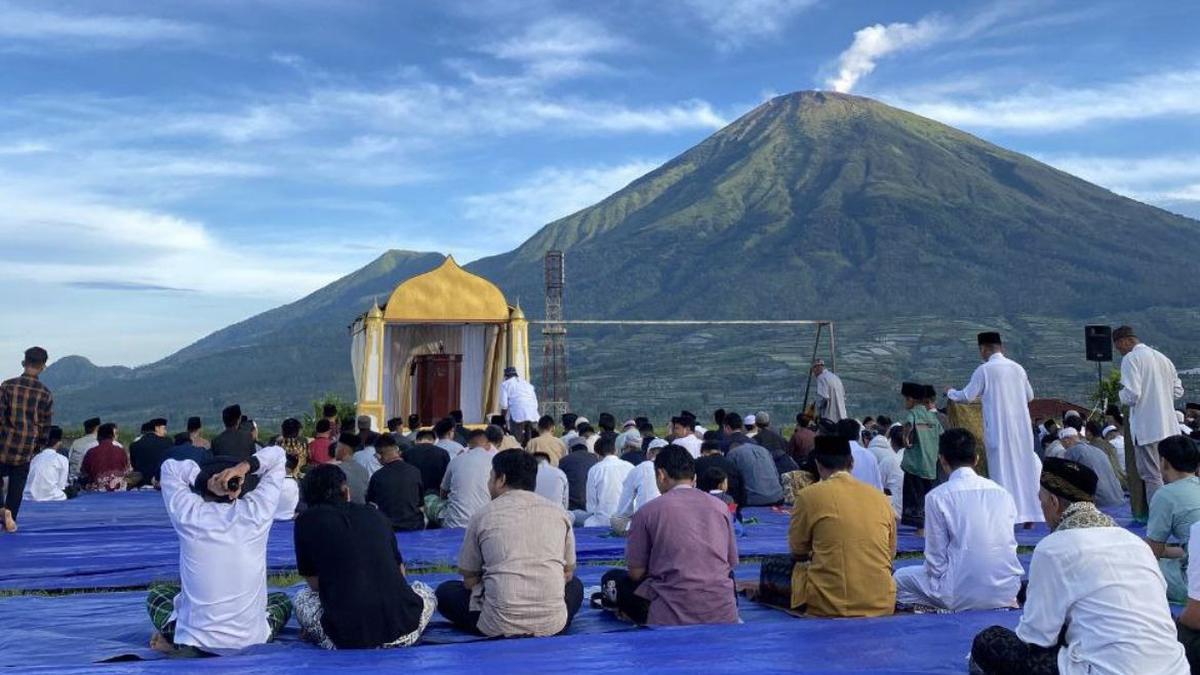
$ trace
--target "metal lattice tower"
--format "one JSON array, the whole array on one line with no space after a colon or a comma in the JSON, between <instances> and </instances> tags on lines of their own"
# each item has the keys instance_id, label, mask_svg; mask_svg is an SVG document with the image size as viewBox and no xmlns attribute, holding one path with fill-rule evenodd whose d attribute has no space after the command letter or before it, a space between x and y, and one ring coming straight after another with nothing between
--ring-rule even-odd
<instances>
[{"instance_id":1,"label":"metal lattice tower","mask_svg":"<svg viewBox=\"0 0 1200 675\"><path fill-rule=\"evenodd\" d=\"M563 322L563 291L565 283L564 255L562 251L553 250L546 253L545 260L545 290L546 300L545 321L542 331L544 341L541 395L541 413L557 418L569 411L569 395L566 356L566 328Z\"/></svg>"}]
</instances>

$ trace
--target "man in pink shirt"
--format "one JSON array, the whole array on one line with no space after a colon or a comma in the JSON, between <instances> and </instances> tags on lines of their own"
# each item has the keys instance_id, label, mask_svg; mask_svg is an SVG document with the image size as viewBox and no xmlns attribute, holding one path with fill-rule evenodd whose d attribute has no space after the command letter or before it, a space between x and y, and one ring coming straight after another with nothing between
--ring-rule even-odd
<instances>
[{"instance_id":1,"label":"man in pink shirt","mask_svg":"<svg viewBox=\"0 0 1200 675\"><path fill-rule=\"evenodd\" d=\"M638 624L679 625L736 623L738 619L733 573L738 563L737 547L729 511L719 499L695 488L695 465L690 453L682 446L670 445L661 450L654 460L656 478L661 496L647 503L633 515L629 528L626 556L628 570L611 570L603 576L601 602Z\"/></svg>"}]
</instances>

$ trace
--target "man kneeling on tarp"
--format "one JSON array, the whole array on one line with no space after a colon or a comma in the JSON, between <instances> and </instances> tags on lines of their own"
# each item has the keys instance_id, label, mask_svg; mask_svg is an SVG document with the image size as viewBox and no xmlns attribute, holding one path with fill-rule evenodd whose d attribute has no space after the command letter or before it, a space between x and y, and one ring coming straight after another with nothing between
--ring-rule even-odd
<instances>
[{"instance_id":1,"label":"man kneeling on tarp","mask_svg":"<svg viewBox=\"0 0 1200 675\"><path fill-rule=\"evenodd\" d=\"M303 491L307 509L296 518L294 536L298 572L309 584L294 597L295 610L303 637L327 649L410 647L419 640L436 607L433 589L420 582L408 583L391 521L373 506L350 503L346 476L339 466L327 464L314 468L304 478Z\"/></svg>"},{"instance_id":2,"label":"man kneeling on tarp","mask_svg":"<svg viewBox=\"0 0 1200 675\"><path fill-rule=\"evenodd\" d=\"M270 641L287 622L292 608L286 593L267 593L266 546L284 477L285 450L274 445L258 451L244 462L220 457L202 467L193 461L166 460L162 466L162 495L172 524L180 540L180 584L159 584L149 588L148 609L156 632L150 643L156 650L181 655L202 655L223 654Z\"/></svg>"},{"instance_id":3,"label":"man kneeling on tarp","mask_svg":"<svg viewBox=\"0 0 1200 675\"><path fill-rule=\"evenodd\" d=\"M682 446L669 445L658 452L653 461L656 484L661 494L634 512L629 525L626 555L628 570L609 570L602 578L602 605L620 610L624 616L638 624L677 625L737 623L738 614L732 573L738 564L738 554L729 509L723 501L694 487L695 465L689 451Z\"/></svg>"},{"instance_id":4,"label":"man kneeling on tarp","mask_svg":"<svg viewBox=\"0 0 1200 675\"><path fill-rule=\"evenodd\" d=\"M468 521L457 563L464 580L444 582L435 590L439 612L462 630L491 637L550 636L566 629L582 603L583 585L574 574L576 555L572 519L560 504L553 504L535 493L538 466L533 454L515 448L494 455L488 485L491 501L475 512Z\"/></svg>"},{"instance_id":5,"label":"man kneeling on tarp","mask_svg":"<svg viewBox=\"0 0 1200 675\"><path fill-rule=\"evenodd\" d=\"M896 569L897 600L901 605L930 607L952 611L1016 607L1023 570L1017 558L1017 543L1015 538L1016 506L1010 494L996 483L975 473L977 455L975 437L965 429L949 429L939 437L938 461L949 480L925 494L922 510L926 529L924 565Z\"/></svg>"},{"instance_id":6,"label":"man kneeling on tarp","mask_svg":"<svg viewBox=\"0 0 1200 675\"><path fill-rule=\"evenodd\" d=\"M1016 631L1000 626L992 626L976 636L971 649L971 672L987 674L1094 673L1153 673L1157 675L1184 675L1190 671L1183 647L1179 644L1166 597L1166 583L1150 548L1138 537L1095 508L1093 501L1099 478L1089 467L1062 458L1048 458L1043 465L1039 498L1047 524L1054 530L1036 546L1030 568L1026 604Z\"/></svg>"},{"instance_id":7,"label":"man kneeling on tarp","mask_svg":"<svg viewBox=\"0 0 1200 675\"><path fill-rule=\"evenodd\" d=\"M841 436L818 436L812 453L821 481L796 494L789 529L790 556L769 556L762 562L758 595L761 601L823 617L863 617L889 615L894 611L896 594L892 574L892 565L896 549L896 524L890 501L880 490L852 477L853 459L848 439Z\"/></svg>"}]
</instances>

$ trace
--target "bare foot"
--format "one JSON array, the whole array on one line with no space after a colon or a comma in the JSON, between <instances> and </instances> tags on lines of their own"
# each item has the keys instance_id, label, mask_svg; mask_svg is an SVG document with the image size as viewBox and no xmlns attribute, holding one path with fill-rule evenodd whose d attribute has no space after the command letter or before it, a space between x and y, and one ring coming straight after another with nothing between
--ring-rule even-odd
<instances>
[{"instance_id":1,"label":"bare foot","mask_svg":"<svg viewBox=\"0 0 1200 675\"><path fill-rule=\"evenodd\" d=\"M159 632L155 632L150 639L150 649L166 654L169 654L175 652L175 646Z\"/></svg>"},{"instance_id":2,"label":"bare foot","mask_svg":"<svg viewBox=\"0 0 1200 675\"><path fill-rule=\"evenodd\" d=\"M3 525L6 532L10 533L14 533L17 531L18 527L14 518L10 510L4 509L3 512Z\"/></svg>"}]
</instances>

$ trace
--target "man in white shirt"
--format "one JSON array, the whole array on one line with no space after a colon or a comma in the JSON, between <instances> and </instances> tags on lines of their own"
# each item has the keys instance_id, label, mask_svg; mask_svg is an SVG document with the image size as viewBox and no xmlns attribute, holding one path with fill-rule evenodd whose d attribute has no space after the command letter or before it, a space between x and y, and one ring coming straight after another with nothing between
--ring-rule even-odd
<instances>
[{"instance_id":1,"label":"man in white shirt","mask_svg":"<svg viewBox=\"0 0 1200 675\"><path fill-rule=\"evenodd\" d=\"M1129 406L1129 426L1135 447L1135 456L1138 472L1145 484L1146 498L1148 503L1163 484L1156 443L1179 432L1173 401L1183 396L1184 389L1173 363L1164 355L1141 342L1130 326L1121 326L1113 331L1114 345L1122 355L1121 368L1121 390L1119 394L1122 403Z\"/></svg>"},{"instance_id":2,"label":"man in white shirt","mask_svg":"<svg viewBox=\"0 0 1200 675\"><path fill-rule=\"evenodd\" d=\"M646 452L646 460L634 467L625 477L617 507L611 519L611 525L614 532L621 535L625 534L633 514L648 502L660 496L655 469L654 460L665 446L651 445Z\"/></svg>"},{"instance_id":3,"label":"man in white shirt","mask_svg":"<svg viewBox=\"0 0 1200 675\"><path fill-rule=\"evenodd\" d=\"M811 373L816 379L816 392L815 409L819 418L837 422L848 417L845 399L844 385L839 377L831 371L827 370L823 360L818 359L814 362Z\"/></svg>"},{"instance_id":4,"label":"man in white shirt","mask_svg":"<svg viewBox=\"0 0 1200 675\"><path fill-rule=\"evenodd\" d=\"M1200 664L1200 563L1189 566L1187 573L1187 600L1185 608L1177 619L1178 638L1184 646L1189 663ZM1200 520L1191 526L1188 544L1188 558L1200 561Z\"/></svg>"},{"instance_id":5,"label":"man in white shirt","mask_svg":"<svg viewBox=\"0 0 1200 675\"><path fill-rule=\"evenodd\" d=\"M267 593L266 548L270 528L277 510L285 468L285 450L273 445L257 452L247 461L236 462L222 457L202 468L193 461L166 460L162 466L161 491L171 523L179 537L181 585L154 585L149 590L148 608L155 630L150 646L166 653L225 654L270 641L288 620L292 609L286 593Z\"/></svg>"},{"instance_id":6,"label":"man in white shirt","mask_svg":"<svg viewBox=\"0 0 1200 675\"><path fill-rule=\"evenodd\" d=\"M897 603L905 605L924 605L952 612L1016 607L1023 570L1017 558L1017 544L1014 532L1016 509L1011 496L997 484L976 474L973 467L978 463L974 436L966 429L952 429L944 432L939 440L939 465L949 477L946 482L930 491L925 498L925 561L923 566L900 568L894 574L897 590Z\"/></svg>"},{"instance_id":7,"label":"man in white shirt","mask_svg":"<svg viewBox=\"0 0 1200 675\"><path fill-rule=\"evenodd\" d=\"M488 484L492 468L492 460L498 452L493 444L503 442L503 430L490 424L485 431L485 443L467 450L451 460L445 472L441 486L441 497L447 501L440 514L442 526L448 528L465 528L475 512L491 501Z\"/></svg>"},{"instance_id":8,"label":"man in white shirt","mask_svg":"<svg viewBox=\"0 0 1200 675\"><path fill-rule=\"evenodd\" d=\"M610 527L612 515L616 514L625 478L635 468L631 463L622 460L616 454L616 449L611 439L603 438L596 443L596 454L602 459L589 469L588 473L586 493L586 511L574 511L575 525L585 527Z\"/></svg>"},{"instance_id":9,"label":"man in white shirt","mask_svg":"<svg viewBox=\"0 0 1200 675\"><path fill-rule=\"evenodd\" d=\"M1038 544L1033 555L1023 614L1015 632L996 625L976 635L971 651L972 673L1059 673L1063 675L1149 673L1160 675L1186 675L1190 670L1166 598L1166 583L1149 547L1136 535L1121 527L1092 504L1097 475L1084 465L1052 457L1044 462L1039 497L1045 521L1054 531Z\"/></svg>"},{"instance_id":10,"label":"man in white shirt","mask_svg":"<svg viewBox=\"0 0 1200 675\"><path fill-rule=\"evenodd\" d=\"M435 424L433 430L437 437L436 446L446 450L452 460L465 452L466 448L455 439L455 424L453 419L449 418L444 418Z\"/></svg>"},{"instance_id":11,"label":"man in white shirt","mask_svg":"<svg viewBox=\"0 0 1200 675\"><path fill-rule=\"evenodd\" d=\"M538 461L535 493L553 503L569 511L569 482L565 473L550 463L550 458L545 452L537 452L533 454Z\"/></svg>"},{"instance_id":12,"label":"man in white shirt","mask_svg":"<svg viewBox=\"0 0 1200 675\"><path fill-rule=\"evenodd\" d=\"M693 459L699 458L701 451L702 440L695 435L696 421L694 417L681 415L672 418L672 433L674 437L673 443L686 449L692 455Z\"/></svg>"},{"instance_id":13,"label":"man in white shirt","mask_svg":"<svg viewBox=\"0 0 1200 675\"><path fill-rule=\"evenodd\" d=\"M904 473L901 467L901 456L894 451L886 432L887 428L885 425L884 432L875 434L871 439L866 449L875 457L879 474L884 490L888 495L894 512L897 518L901 518L903 503L903 491Z\"/></svg>"},{"instance_id":14,"label":"man in white shirt","mask_svg":"<svg viewBox=\"0 0 1200 675\"><path fill-rule=\"evenodd\" d=\"M375 472L382 468L382 464L379 459L377 453L377 448L373 445L367 445L354 453L353 460L367 470L369 476L373 476Z\"/></svg>"},{"instance_id":15,"label":"man in white shirt","mask_svg":"<svg viewBox=\"0 0 1200 675\"><path fill-rule=\"evenodd\" d=\"M28 480L24 495L32 501L62 501L68 498L66 490L68 484L69 460L58 452L63 433L59 426L51 426L48 433L48 446L33 457L30 463Z\"/></svg>"},{"instance_id":16,"label":"man in white shirt","mask_svg":"<svg viewBox=\"0 0 1200 675\"><path fill-rule=\"evenodd\" d=\"M96 432L101 423L100 418L93 417L85 421L83 426L85 434L73 442L69 450L69 481L74 482L78 479L83 461L87 451L99 444Z\"/></svg>"},{"instance_id":17,"label":"man in white shirt","mask_svg":"<svg viewBox=\"0 0 1200 675\"><path fill-rule=\"evenodd\" d=\"M1041 522L1044 517L1037 496L1041 463L1033 447L1033 428L1028 406L1034 395L1024 368L1005 356L1000 334L995 332L982 332L977 337L980 356L983 362L974 372L968 385L962 390L948 389L946 395L949 400L958 403L970 403L982 398L984 441L989 477L1010 492L1017 507L1019 523Z\"/></svg>"},{"instance_id":18,"label":"man in white shirt","mask_svg":"<svg viewBox=\"0 0 1200 675\"><path fill-rule=\"evenodd\" d=\"M838 435L846 439L849 443L853 460L851 471L852 476L858 480L874 487L883 492L884 486L878 462L874 454L861 445L861 427L858 421L852 418L844 418L838 422L836 426Z\"/></svg>"},{"instance_id":19,"label":"man in white shirt","mask_svg":"<svg viewBox=\"0 0 1200 675\"><path fill-rule=\"evenodd\" d=\"M520 377L516 368L510 366L505 368L503 381L500 390L500 402L501 414L509 418L509 429L515 434L522 445L536 433L535 427L539 417L539 407L534 386Z\"/></svg>"}]
</instances>

